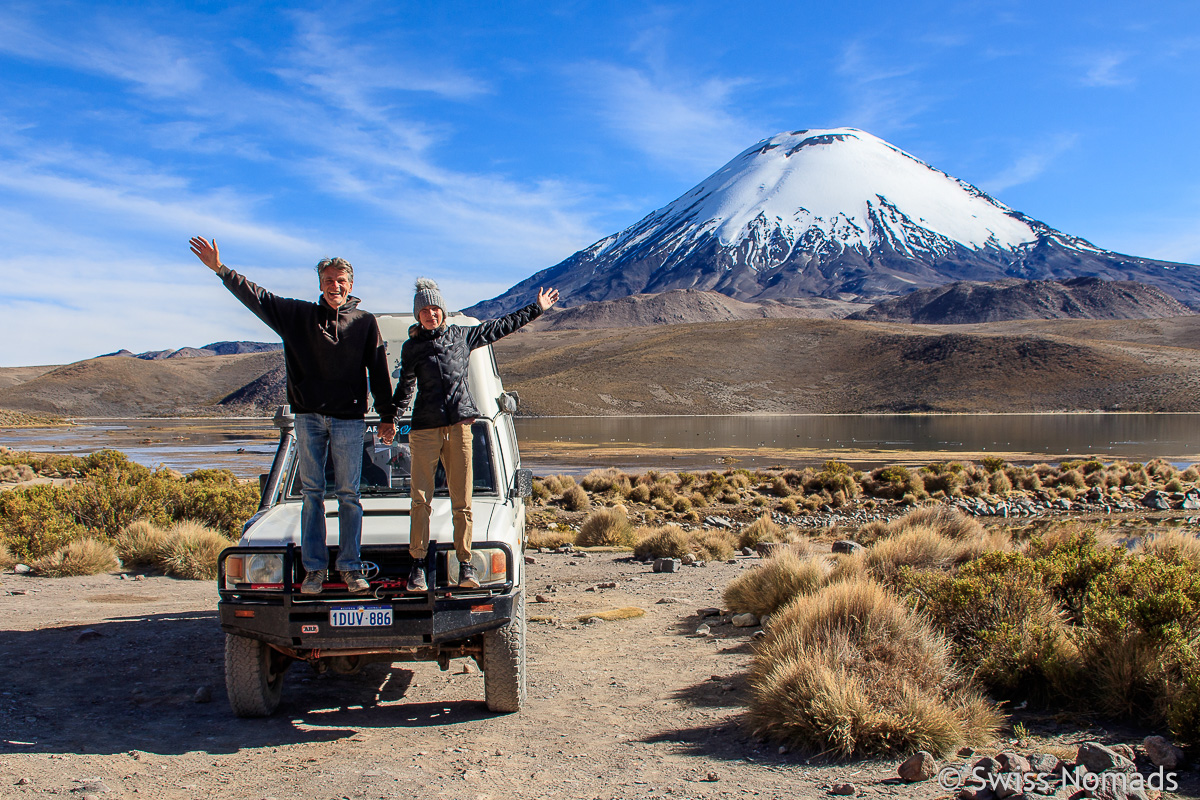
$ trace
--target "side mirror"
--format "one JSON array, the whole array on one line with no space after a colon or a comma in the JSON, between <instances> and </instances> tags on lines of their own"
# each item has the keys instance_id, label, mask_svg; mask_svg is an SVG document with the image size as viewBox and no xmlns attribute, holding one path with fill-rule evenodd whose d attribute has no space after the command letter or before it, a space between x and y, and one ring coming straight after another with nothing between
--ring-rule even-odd
<instances>
[{"instance_id":1,"label":"side mirror","mask_svg":"<svg viewBox=\"0 0 1200 800\"><path fill-rule=\"evenodd\" d=\"M500 411L511 415L515 414L519 406L520 398L516 392L511 391L503 392L497 399L497 401Z\"/></svg>"},{"instance_id":2,"label":"side mirror","mask_svg":"<svg viewBox=\"0 0 1200 800\"><path fill-rule=\"evenodd\" d=\"M512 485L509 492L509 499L530 497L532 493L533 473L532 469L526 469L522 468L515 471Z\"/></svg>"},{"instance_id":3,"label":"side mirror","mask_svg":"<svg viewBox=\"0 0 1200 800\"><path fill-rule=\"evenodd\" d=\"M292 413L289 405L280 405L277 409L272 421L275 427L279 428L282 432L294 429L295 422L295 418Z\"/></svg>"}]
</instances>

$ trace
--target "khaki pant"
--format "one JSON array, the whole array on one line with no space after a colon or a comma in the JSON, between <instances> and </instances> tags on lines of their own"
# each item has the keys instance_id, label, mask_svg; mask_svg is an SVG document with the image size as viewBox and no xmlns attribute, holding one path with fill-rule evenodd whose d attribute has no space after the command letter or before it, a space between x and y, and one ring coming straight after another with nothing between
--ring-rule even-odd
<instances>
[{"instance_id":1,"label":"khaki pant","mask_svg":"<svg viewBox=\"0 0 1200 800\"><path fill-rule=\"evenodd\" d=\"M453 528L455 551L460 562L470 562L472 552L472 513L471 509L473 480L471 424L460 423L450 426L409 431L409 441L411 456L411 511L410 553L414 559L423 559L427 554L431 500L434 494L436 467L440 459L444 467L453 511Z\"/></svg>"}]
</instances>

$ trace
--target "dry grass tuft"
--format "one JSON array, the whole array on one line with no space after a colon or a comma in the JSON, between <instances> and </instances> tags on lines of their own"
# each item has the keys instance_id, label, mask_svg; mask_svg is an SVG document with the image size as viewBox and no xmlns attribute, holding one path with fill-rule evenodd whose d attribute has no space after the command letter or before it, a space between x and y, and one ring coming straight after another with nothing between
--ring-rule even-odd
<instances>
[{"instance_id":1,"label":"dry grass tuft","mask_svg":"<svg viewBox=\"0 0 1200 800\"><path fill-rule=\"evenodd\" d=\"M564 491L562 497L562 504L565 509L569 511L586 511L590 509L591 505L590 499L586 491L581 487L577 485L572 485Z\"/></svg>"},{"instance_id":2,"label":"dry grass tuft","mask_svg":"<svg viewBox=\"0 0 1200 800\"><path fill-rule=\"evenodd\" d=\"M116 551L110 544L90 537L84 537L73 541L49 555L36 560L31 566L36 573L50 577L84 576L113 571L119 568Z\"/></svg>"},{"instance_id":3,"label":"dry grass tuft","mask_svg":"<svg viewBox=\"0 0 1200 800\"><path fill-rule=\"evenodd\" d=\"M951 663L949 642L879 585L869 580L833 583L818 593L800 596L773 618L769 634L756 654L751 673L751 717L759 734L823 754L841 757L906 754L921 749L943 755L964 741L989 739L1001 725L997 708L966 687Z\"/></svg>"},{"instance_id":4,"label":"dry grass tuft","mask_svg":"<svg viewBox=\"0 0 1200 800\"><path fill-rule=\"evenodd\" d=\"M680 558L690 553L704 560L722 560L732 556L734 549L733 535L727 531L706 529L691 531L685 531L677 525L670 524L657 527L639 529L634 550L635 558L655 557L668 558Z\"/></svg>"},{"instance_id":5,"label":"dry grass tuft","mask_svg":"<svg viewBox=\"0 0 1200 800\"><path fill-rule=\"evenodd\" d=\"M220 552L234 543L220 533L193 520L181 520L169 529L166 536L166 542L159 564L165 574L185 579L201 580L215 579L217 572L217 562Z\"/></svg>"},{"instance_id":6,"label":"dry grass tuft","mask_svg":"<svg viewBox=\"0 0 1200 800\"><path fill-rule=\"evenodd\" d=\"M690 537L693 547L698 554L710 560L724 560L732 557L735 549L735 540L733 534L725 530L711 529L705 529L690 532Z\"/></svg>"},{"instance_id":7,"label":"dry grass tuft","mask_svg":"<svg viewBox=\"0 0 1200 800\"><path fill-rule=\"evenodd\" d=\"M10 569L16 565L19 561L5 542L0 541L0 569Z\"/></svg>"},{"instance_id":8,"label":"dry grass tuft","mask_svg":"<svg viewBox=\"0 0 1200 800\"><path fill-rule=\"evenodd\" d=\"M528 533L527 546L531 548L547 548L554 549L568 543L574 544L577 535L575 531L569 528L557 528L553 529L533 529Z\"/></svg>"},{"instance_id":9,"label":"dry grass tuft","mask_svg":"<svg viewBox=\"0 0 1200 800\"><path fill-rule=\"evenodd\" d=\"M752 523L741 529L738 536L738 547L754 547L761 542L779 542L783 534L783 529L773 521L769 513L761 516Z\"/></svg>"},{"instance_id":10,"label":"dry grass tuft","mask_svg":"<svg viewBox=\"0 0 1200 800\"><path fill-rule=\"evenodd\" d=\"M917 569L946 569L969 558L977 549L968 543L953 540L943 535L935 528L923 526L909 526L904 533L881 540L866 551L865 565L870 574L885 583L892 583L902 567Z\"/></svg>"},{"instance_id":11,"label":"dry grass tuft","mask_svg":"<svg viewBox=\"0 0 1200 800\"><path fill-rule=\"evenodd\" d=\"M830 572L829 563L821 556L801 556L789 548L777 551L763 561L761 565L741 574L725 588L723 599L728 608L739 613L751 612L760 617L773 613L799 596L817 591L825 584Z\"/></svg>"},{"instance_id":12,"label":"dry grass tuft","mask_svg":"<svg viewBox=\"0 0 1200 800\"><path fill-rule=\"evenodd\" d=\"M632 481L629 475L617 468L611 467L603 469L596 469L589 473L579 484L588 492L599 493L610 492L622 498L627 497L632 488Z\"/></svg>"},{"instance_id":13,"label":"dry grass tuft","mask_svg":"<svg viewBox=\"0 0 1200 800\"><path fill-rule=\"evenodd\" d=\"M164 554L168 537L166 532L156 526L148 520L138 520L127 526L117 537L115 543L117 553L124 568L132 568L158 565Z\"/></svg>"},{"instance_id":14,"label":"dry grass tuft","mask_svg":"<svg viewBox=\"0 0 1200 800\"><path fill-rule=\"evenodd\" d=\"M634 550L635 558L644 559L648 557L663 558L680 558L691 551L687 532L677 525L669 524L657 527L639 529Z\"/></svg>"},{"instance_id":15,"label":"dry grass tuft","mask_svg":"<svg viewBox=\"0 0 1200 800\"><path fill-rule=\"evenodd\" d=\"M829 575L826 582L831 583L850 580L866 579L868 576L866 562L866 551L860 551L853 554L839 554L835 556Z\"/></svg>"},{"instance_id":16,"label":"dry grass tuft","mask_svg":"<svg viewBox=\"0 0 1200 800\"><path fill-rule=\"evenodd\" d=\"M634 542L634 529L627 516L625 509L621 507L600 508L590 514L581 525L574 544L585 547L600 546L632 546Z\"/></svg>"},{"instance_id":17,"label":"dry grass tuft","mask_svg":"<svg viewBox=\"0 0 1200 800\"><path fill-rule=\"evenodd\" d=\"M1175 528L1156 529L1151 535L1143 537L1139 545L1139 550L1144 553L1155 555L1170 563L1192 565L1195 569L1200 570L1200 538L1183 530Z\"/></svg>"},{"instance_id":18,"label":"dry grass tuft","mask_svg":"<svg viewBox=\"0 0 1200 800\"><path fill-rule=\"evenodd\" d=\"M954 540L965 540L981 538L985 533L985 529L977 520L964 514L957 508L939 505L919 508L893 521L887 526L889 534L893 536L902 534L913 528L923 527L932 529L944 537Z\"/></svg>"}]
</instances>

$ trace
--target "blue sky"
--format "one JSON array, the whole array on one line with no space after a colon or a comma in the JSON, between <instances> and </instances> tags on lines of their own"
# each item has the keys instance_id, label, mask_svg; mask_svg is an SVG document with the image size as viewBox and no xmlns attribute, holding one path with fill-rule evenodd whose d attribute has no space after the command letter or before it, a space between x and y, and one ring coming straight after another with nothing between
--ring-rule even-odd
<instances>
[{"instance_id":1,"label":"blue sky","mask_svg":"<svg viewBox=\"0 0 1200 800\"><path fill-rule=\"evenodd\" d=\"M195 346L222 339L272 339L271 333L235 302L186 248L190 235L216 237L225 262L278 294L317 298L316 260L339 254L356 265L356 293L372 311L409 309L415 276L435 277L454 308L485 299L673 200L755 141L788 129L852 126L869 131L1037 219L1110 250L1200 264L1200 5L1193 2L894 2L822 3L442 2L290 4L9 2L0 7L0 256L5 327L0 366L65 363L113 350Z\"/></svg>"}]
</instances>

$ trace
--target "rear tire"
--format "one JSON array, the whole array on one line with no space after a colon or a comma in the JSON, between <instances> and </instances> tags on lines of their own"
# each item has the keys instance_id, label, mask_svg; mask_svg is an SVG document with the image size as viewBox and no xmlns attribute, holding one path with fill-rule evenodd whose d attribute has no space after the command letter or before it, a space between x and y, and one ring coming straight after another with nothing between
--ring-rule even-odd
<instances>
[{"instance_id":1,"label":"rear tire","mask_svg":"<svg viewBox=\"0 0 1200 800\"><path fill-rule=\"evenodd\" d=\"M276 710L281 698L284 675L292 660L260 641L242 636L227 634L225 648L225 672L227 693L233 713L240 717L267 717Z\"/></svg>"},{"instance_id":2,"label":"rear tire","mask_svg":"<svg viewBox=\"0 0 1200 800\"><path fill-rule=\"evenodd\" d=\"M515 597L513 619L502 628L486 632L483 636L483 665L486 705L491 712L514 713L520 711L526 698L526 659L525 636L526 628L524 595L523 591Z\"/></svg>"}]
</instances>

